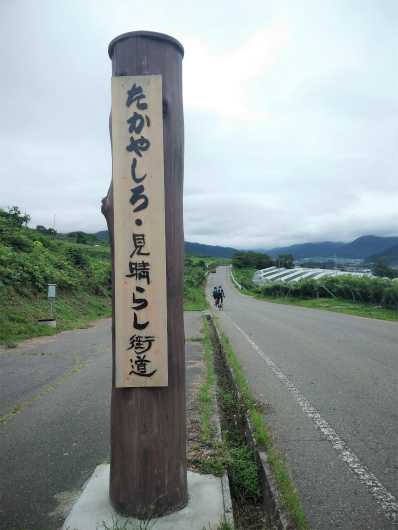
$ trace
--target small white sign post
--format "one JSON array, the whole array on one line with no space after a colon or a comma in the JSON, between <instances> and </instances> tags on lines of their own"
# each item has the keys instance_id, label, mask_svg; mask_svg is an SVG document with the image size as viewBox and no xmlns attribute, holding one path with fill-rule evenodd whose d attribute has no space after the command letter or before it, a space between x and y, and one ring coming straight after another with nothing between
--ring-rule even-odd
<instances>
[{"instance_id":1,"label":"small white sign post","mask_svg":"<svg viewBox=\"0 0 398 530\"><path fill-rule=\"evenodd\" d=\"M52 319L52 308L53 300L55 299L56 285L57 284L48 284L48 298L50 298L50 319Z\"/></svg>"}]
</instances>

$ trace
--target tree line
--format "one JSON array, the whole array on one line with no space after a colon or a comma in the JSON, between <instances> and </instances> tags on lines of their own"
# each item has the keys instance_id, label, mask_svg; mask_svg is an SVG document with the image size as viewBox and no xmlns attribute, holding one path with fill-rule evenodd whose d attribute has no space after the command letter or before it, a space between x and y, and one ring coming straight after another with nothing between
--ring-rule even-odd
<instances>
[{"instance_id":1,"label":"tree line","mask_svg":"<svg viewBox=\"0 0 398 530\"><path fill-rule=\"evenodd\" d=\"M254 251L250 251L246 252L239 252L235 253L232 259L232 266L239 269L254 268L258 270L274 266L279 268L292 269L294 268L294 259L292 254L278 254L274 261L268 254L252 252Z\"/></svg>"},{"instance_id":2,"label":"tree line","mask_svg":"<svg viewBox=\"0 0 398 530\"><path fill-rule=\"evenodd\" d=\"M238 269L253 269L260 270L275 266L276 268L294 269L294 258L292 254L278 254L274 261L268 254L252 252L254 251L249 251L247 252L239 252L235 253L232 259L232 266ZM393 279L398 277L398 271L387 264L388 258L386 257L382 257L377 260L372 269L373 276ZM318 268L333 268L334 263L331 261L325 263ZM305 267L310 267L319 264L313 263L305 264Z\"/></svg>"}]
</instances>

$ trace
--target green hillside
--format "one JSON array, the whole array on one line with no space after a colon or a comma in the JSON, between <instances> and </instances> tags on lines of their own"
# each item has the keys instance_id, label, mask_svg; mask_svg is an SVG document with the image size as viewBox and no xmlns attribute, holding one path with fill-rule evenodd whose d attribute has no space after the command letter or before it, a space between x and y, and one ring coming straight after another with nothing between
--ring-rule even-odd
<instances>
[{"instance_id":1,"label":"green hillside","mask_svg":"<svg viewBox=\"0 0 398 530\"><path fill-rule=\"evenodd\" d=\"M385 250L381 252L373 254L363 261L371 264L377 262L379 258L385 259L386 263L391 266L398 265L398 243Z\"/></svg>"},{"instance_id":2,"label":"green hillside","mask_svg":"<svg viewBox=\"0 0 398 530\"><path fill-rule=\"evenodd\" d=\"M18 342L29 338L59 333L64 330L88 327L91 321L101 318L111 316L111 261L109 241L81 232L75 232L67 234L57 234L54 230L40 226L33 230L27 226L30 220L29 215L23 215L16 206L7 211L0 209L0 345L15 347ZM184 310L202 310L207 307L203 289L204 280L209 271L221 264L229 264L229 260L200 257L187 254L185 258L184 277ZM50 319L50 302L48 298L48 284L56 284L56 295L53 305L53 317L56 321L56 329L37 325L37 320Z\"/></svg>"},{"instance_id":3,"label":"green hillside","mask_svg":"<svg viewBox=\"0 0 398 530\"><path fill-rule=\"evenodd\" d=\"M97 238L80 232L62 236L58 233L53 241L54 234L46 235L44 227L34 230L27 227L30 217L22 214L16 206L7 211L0 209L0 344L11 346L18 342L27 338L54 333L76 327L86 327L89 321L111 315L111 268L109 243L98 243ZM50 318L50 303L47 296L48 284L56 284L56 296L53 306L53 316L57 322L57 328L52 329L36 325L37 320ZM70 242L80 239L81 243Z\"/></svg>"}]
</instances>

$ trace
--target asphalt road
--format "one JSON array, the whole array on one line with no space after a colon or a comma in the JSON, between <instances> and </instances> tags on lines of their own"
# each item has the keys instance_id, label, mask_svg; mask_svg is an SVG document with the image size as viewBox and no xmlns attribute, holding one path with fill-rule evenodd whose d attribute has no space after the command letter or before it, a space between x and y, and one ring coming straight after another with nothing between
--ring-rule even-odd
<instances>
[{"instance_id":1,"label":"asphalt road","mask_svg":"<svg viewBox=\"0 0 398 530\"><path fill-rule=\"evenodd\" d=\"M94 471L98 463L104 461L109 453L111 378L111 318L97 322L91 329L70 331L53 336L40 338L25 342L15 349L0 348L0 418L6 418L0 426L0 530L45 530L60 528L84 485ZM203 345L194 339L202 337L201 329L203 325L201 312L185 312L184 317L185 336L187 340L185 347L187 371L187 406L205 368L202 359ZM22 408L7 418L16 406Z\"/></svg>"},{"instance_id":2,"label":"asphalt road","mask_svg":"<svg viewBox=\"0 0 398 530\"><path fill-rule=\"evenodd\" d=\"M22 529L26 530L56 528L61 524L71 508L77 495L96 467L97 462L104 460L109 453L110 401L111 385L111 319L98 321L94 328L63 333L59 335L27 341L17 349L0 349L0 418L4 417L16 407L25 406L0 425L0 530Z\"/></svg>"},{"instance_id":3,"label":"asphalt road","mask_svg":"<svg viewBox=\"0 0 398 530\"><path fill-rule=\"evenodd\" d=\"M265 417L277 447L285 453L294 481L298 488L300 500L313 530L389 530L397 527L398 470L397 377L398 371L397 324L383 321L317 310L266 303L241 294L232 284L229 277L229 267L219 267L216 274L210 274L207 283L207 295L210 300L213 286L222 284L226 295L223 311L212 309L242 366L252 392L266 407Z\"/></svg>"}]
</instances>

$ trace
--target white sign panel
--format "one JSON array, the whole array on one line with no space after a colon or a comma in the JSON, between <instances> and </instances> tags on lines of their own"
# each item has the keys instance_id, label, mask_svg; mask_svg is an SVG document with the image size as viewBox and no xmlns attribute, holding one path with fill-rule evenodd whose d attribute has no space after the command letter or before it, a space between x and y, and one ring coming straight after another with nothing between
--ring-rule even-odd
<instances>
[{"instance_id":1,"label":"white sign panel","mask_svg":"<svg viewBox=\"0 0 398 530\"><path fill-rule=\"evenodd\" d=\"M112 146L113 162L115 289L115 337L116 387L151 387L168 386L167 324L167 304L165 226L162 98L162 76L125 76L112 78Z\"/></svg>"}]
</instances>

